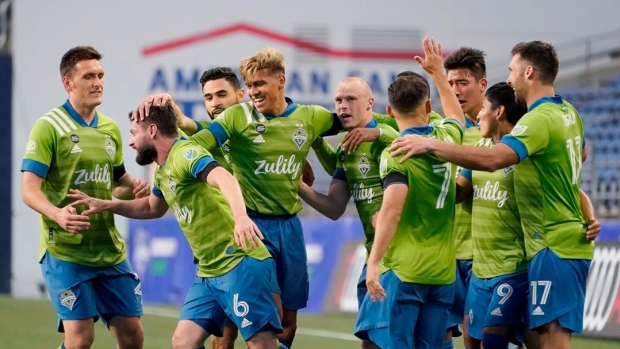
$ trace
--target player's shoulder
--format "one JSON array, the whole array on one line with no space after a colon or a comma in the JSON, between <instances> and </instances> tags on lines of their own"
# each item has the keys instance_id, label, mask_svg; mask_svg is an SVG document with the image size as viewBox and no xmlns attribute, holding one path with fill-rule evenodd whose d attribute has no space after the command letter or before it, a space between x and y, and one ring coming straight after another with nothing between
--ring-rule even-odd
<instances>
[{"instance_id":1,"label":"player's shoulder","mask_svg":"<svg viewBox=\"0 0 620 349\"><path fill-rule=\"evenodd\" d=\"M328 114L332 115L332 112L328 110L328 109L320 105L314 104L298 104L297 107L296 112L308 112L314 114L312 115L318 114L322 114L326 115Z\"/></svg>"}]
</instances>

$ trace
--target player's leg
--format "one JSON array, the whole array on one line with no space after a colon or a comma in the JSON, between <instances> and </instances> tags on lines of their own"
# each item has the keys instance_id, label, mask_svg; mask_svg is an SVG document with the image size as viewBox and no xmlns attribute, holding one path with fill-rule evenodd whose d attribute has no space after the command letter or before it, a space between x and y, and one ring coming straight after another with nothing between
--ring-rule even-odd
<instances>
[{"instance_id":1,"label":"player's leg","mask_svg":"<svg viewBox=\"0 0 620 349\"><path fill-rule=\"evenodd\" d=\"M468 331L468 325L465 320L465 304L472 274L472 260L457 260L455 291L455 299L451 309L451 320L461 324L463 341L466 349L477 349L476 344L477 343L470 335Z\"/></svg>"},{"instance_id":2,"label":"player's leg","mask_svg":"<svg viewBox=\"0 0 620 349\"><path fill-rule=\"evenodd\" d=\"M463 336L463 338L465 349L480 349L481 347L481 340L472 337L470 333L470 328L469 330L471 320L470 319L470 315L465 313L464 318L462 323L463 323L462 327L463 333L467 333L467 336Z\"/></svg>"},{"instance_id":3,"label":"player's leg","mask_svg":"<svg viewBox=\"0 0 620 349\"><path fill-rule=\"evenodd\" d=\"M144 332L139 318L143 315L142 306L142 294L140 281L137 275L131 267L128 260L126 260L115 266L102 268L98 268L98 276L93 282L93 286L97 307L101 317L112 333L116 341L118 349L141 349L144 341Z\"/></svg>"},{"instance_id":4,"label":"player's leg","mask_svg":"<svg viewBox=\"0 0 620 349\"><path fill-rule=\"evenodd\" d=\"M226 315L218 303L210 290L204 285L203 278L197 276L187 292L185 300L180 312L179 321L172 337L172 345L174 349L187 348L191 349L204 348L204 344L210 333L220 337L223 332L223 327L227 320Z\"/></svg>"},{"instance_id":5,"label":"player's leg","mask_svg":"<svg viewBox=\"0 0 620 349\"><path fill-rule=\"evenodd\" d=\"M569 348L571 333L581 333L583 329L583 323L586 283L590 265L590 260L582 260L560 259L550 248L545 248L536 254L529 263L528 270L530 283L529 302L530 310L529 314L530 328L536 330L539 335L541 348Z\"/></svg>"},{"instance_id":6,"label":"player's leg","mask_svg":"<svg viewBox=\"0 0 620 349\"><path fill-rule=\"evenodd\" d=\"M418 292L419 296L412 292L414 300L421 296L423 301L420 307L414 332L414 348L420 349L442 348L445 343L445 334L454 295L455 284L442 286L411 284L415 286L414 290Z\"/></svg>"},{"instance_id":7,"label":"player's leg","mask_svg":"<svg viewBox=\"0 0 620 349\"><path fill-rule=\"evenodd\" d=\"M238 336L238 329L234 323L227 321L223 333L222 337L215 337L215 336L211 338L211 345L212 349L234 349L234 343Z\"/></svg>"},{"instance_id":8,"label":"player's leg","mask_svg":"<svg viewBox=\"0 0 620 349\"><path fill-rule=\"evenodd\" d=\"M64 332L64 346L68 349L76 348L81 349L90 347L94 341L94 321L98 316L92 284L92 280L95 276L92 268L60 260L54 257L47 251L41 262L42 275L52 303L58 317L57 331Z\"/></svg>"},{"instance_id":9,"label":"player's leg","mask_svg":"<svg viewBox=\"0 0 620 349\"><path fill-rule=\"evenodd\" d=\"M363 301L367 293L366 278L366 274L367 266L366 263L363 267L362 271L358 280L357 287L357 291L358 309L361 309ZM377 345L370 341L366 340L361 340L361 349L381 349Z\"/></svg>"},{"instance_id":10,"label":"player's leg","mask_svg":"<svg viewBox=\"0 0 620 349\"><path fill-rule=\"evenodd\" d=\"M226 274L218 277L205 279L209 288L213 293L218 303L222 308L230 321L238 327L242 336L250 348L277 348L279 344L276 336L282 329L277 307L272 292L275 281L275 264L272 258L261 260L246 256L238 265Z\"/></svg>"}]
</instances>

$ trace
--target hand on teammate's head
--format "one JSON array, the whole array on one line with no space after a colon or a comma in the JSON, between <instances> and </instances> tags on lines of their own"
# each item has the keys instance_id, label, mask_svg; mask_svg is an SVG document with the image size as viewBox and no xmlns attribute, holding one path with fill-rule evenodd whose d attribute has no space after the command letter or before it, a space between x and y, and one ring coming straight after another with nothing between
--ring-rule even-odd
<instances>
[{"instance_id":1,"label":"hand on teammate's head","mask_svg":"<svg viewBox=\"0 0 620 349\"><path fill-rule=\"evenodd\" d=\"M174 101L171 95L167 93L160 93L156 94L152 94L145 98L132 113L132 120L138 119L139 121L143 121L148 117L150 108L152 106L163 106L169 103L174 107L175 105Z\"/></svg>"}]
</instances>

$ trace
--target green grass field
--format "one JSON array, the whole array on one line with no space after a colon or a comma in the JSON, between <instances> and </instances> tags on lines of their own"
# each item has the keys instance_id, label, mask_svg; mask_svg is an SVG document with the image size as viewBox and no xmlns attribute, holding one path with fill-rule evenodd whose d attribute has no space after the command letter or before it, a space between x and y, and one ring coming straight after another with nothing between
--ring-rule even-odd
<instances>
[{"instance_id":1,"label":"green grass field","mask_svg":"<svg viewBox=\"0 0 620 349\"><path fill-rule=\"evenodd\" d=\"M49 301L45 300L20 300L7 297L0 297L0 348L5 349L21 348L52 349L57 347L62 340L62 335L55 331L55 314ZM294 347L296 349L355 349L360 348L358 342L351 334L355 319L351 316L300 316L298 332ZM148 307L144 308L146 314L143 318L143 325L145 329L145 349L157 349L170 348L170 339L177 321L178 308L170 307ZM620 349L620 341L606 341L582 338L573 338L573 349ZM110 334L101 323L96 323L96 339L92 349L114 349L114 343ZM461 340L457 338L455 348L462 348ZM235 348L246 348L240 339Z\"/></svg>"}]
</instances>

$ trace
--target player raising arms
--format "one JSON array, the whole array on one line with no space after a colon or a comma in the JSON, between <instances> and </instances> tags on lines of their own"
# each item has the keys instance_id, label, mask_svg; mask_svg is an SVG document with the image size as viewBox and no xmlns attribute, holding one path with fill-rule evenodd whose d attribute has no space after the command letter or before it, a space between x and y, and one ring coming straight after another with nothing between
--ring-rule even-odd
<instances>
[{"instance_id":1,"label":"player raising arms","mask_svg":"<svg viewBox=\"0 0 620 349\"><path fill-rule=\"evenodd\" d=\"M539 332L541 348L570 348L570 333L581 333L583 326L583 313L586 281L594 249L593 243L586 237L586 226L594 217L584 217L581 210L582 198L580 190L582 161L585 157L583 126L580 116L573 106L555 94L554 83L559 67L559 59L552 45L539 41L516 44L512 51L513 56L509 66L510 73L507 82L513 86L518 100L528 106L528 113L521 118L510 134L506 136L492 148L459 146L413 136L397 139L392 147L393 154L406 153L404 159L414 154L431 152L456 164L474 170L493 171L515 165L515 193L525 239L530 289L529 315L531 328Z\"/></svg>"},{"instance_id":2,"label":"player raising arms","mask_svg":"<svg viewBox=\"0 0 620 349\"><path fill-rule=\"evenodd\" d=\"M362 304L356 327L356 336L373 342L383 349L400 348L441 348L444 344L448 314L454 295L455 265L455 250L453 226L455 205L455 178L452 164L435 156L424 156L411 159L403 164L384 150L381 158L380 171L384 186L383 202L378 216L374 242L368 259L366 280L368 292ZM397 78L388 89L388 114L396 119L402 134L412 133L461 143L465 119L455 94L451 90L443 71L441 46L428 37L423 40L425 59L415 58L433 78L438 89L445 114L451 117L436 125L429 125L430 104L428 83L420 74Z\"/></svg>"},{"instance_id":3,"label":"player raising arms","mask_svg":"<svg viewBox=\"0 0 620 349\"><path fill-rule=\"evenodd\" d=\"M154 189L151 197L130 201L110 201L91 198L75 190L69 196L78 200L75 205L88 205L89 209L82 213L88 215L109 211L131 218L144 219L161 217L170 207L187 239L198 262L197 274L204 289L199 299L194 298L195 287L191 287L181 312L192 313L194 318L180 320L173 336L172 343L174 349L193 349L201 347L209 334L221 335L225 321L229 319L238 326L249 348L279 348L276 333L281 330L276 304L271 292L276 286L274 261L260 239L260 231L247 215L240 188L237 181L212 158L209 153L194 143L178 137L175 113L172 106L150 107L150 117L144 121L132 120L130 146L136 150L136 160L141 166L156 162L158 166L155 172Z\"/></svg>"},{"instance_id":4,"label":"player raising arms","mask_svg":"<svg viewBox=\"0 0 620 349\"><path fill-rule=\"evenodd\" d=\"M119 349L142 348L143 332L140 320L142 313L140 282L127 260L125 244L114 224L113 213L107 212L87 217L79 214L66 196L70 189L78 189L94 197L108 200L113 196L121 199L148 196L150 190L146 182L132 179L125 170L123 162L121 133L116 122L95 109L102 103L104 87L104 70L101 64L102 55L90 46L78 46L67 51L61 59L60 70L63 85L68 94L68 99L64 104L51 110L39 119L32 128L21 168L23 201L30 207L41 214L40 262L44 280L54 307L58 315L58 331L64 332L64 342L60 348L89 348L94 340L94 321L101 317L112 333Z\"/></svg>"}]
</instances>

